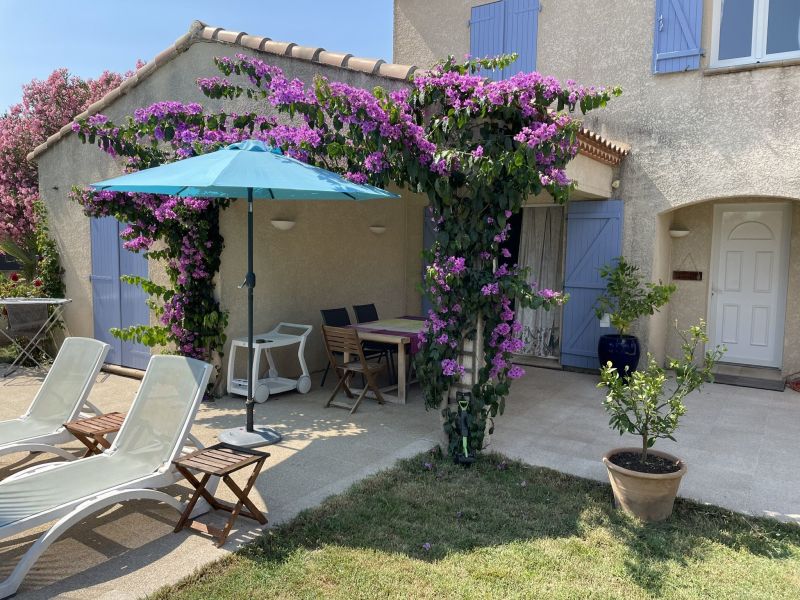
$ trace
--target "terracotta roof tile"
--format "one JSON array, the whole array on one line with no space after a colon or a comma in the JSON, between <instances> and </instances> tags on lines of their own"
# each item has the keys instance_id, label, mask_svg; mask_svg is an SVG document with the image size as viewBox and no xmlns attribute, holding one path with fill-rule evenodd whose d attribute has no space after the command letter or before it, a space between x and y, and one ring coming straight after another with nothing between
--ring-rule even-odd
<instances>
[{"instance_id":1,"label":"terracotta roof tile","mask_svg":"<svg viewBox=\"0 0 800 600\"><path fill-rule=\"evenodd\" d=\"M292 58L296 58L313 62L318 62L318 57L325 49L318 47L298 46L300 45L292 47L291 52Z\"/></svg>"},{"instance_id":2,"label":"terracotta roof tile","mask_svg":"<svg viewBox=\"0 0 800 600\"><path fill-rule=\"evenodd\" d=\"M238 43L243 46L255 50L261 50L261 46L269 40L269 38L264 38L259 36L255 36L247 34L244 34L240 39Z\"/></svg>"},{"instance_id":3,"label":"terracotta roof tile","mask_svg":"<svg viewBox=\"0 0 800 600\"><path fill-rule=\"evenodd\" d=\"M318 47L300 46L294 43L275 41L268 38L206 25L199 21L194 21L187 32L171 46L160 53L120 85L75 118L79 120L106 109L115 100L146 79L157 69L171 60L195 42L206 41L237 46L338 68L346 69L395 80L407 81L412 74L425 72L412 65L388 63L383 60L357 57L347 53L330 52ZM608 164L617 164L629 152L626 146L605 139L597 133L582 129L579 138L579 152ZM72 131L71 124L67 124L27 155L28 160L33 160Z\"/></svg>"},{"instance_id":4,"label":"terracotta roof tile","mask_svg":"<svg viewBox=\"0 0 800 600\"><path fill-rule=\"evenodd\" d=\"M224 30L217 30L216 37L218 41L234 44L239 44L242 37L247 34L244 32L240 32Z\"/></svg>"},{"instance_id":5,"label":"terracotta roof tile","mask_svg":"<svg viewBox=\"0 0 800 600\"><path fill-rule=\"evenodd\" d=\"M391 63L384 63L379 64L378 70L378 74L382 76L394 79L408 80L412 74L416 71L416 67L414 66Z\"/></svg>"},{"instance_id":6,"label":"terracotta roof tile","mask_svg":"<svg viewBox=\"0 0 800 600\"><path fill-rule=\"evenodd\" d=\"M323 50L317 57L318 62L331 66L338 67L346 67L348 60L354 55L347 53L343 53L331 52Z\"/></svg>"},{"instance_id":7,"label":"terracotta roof tile","mask_svg":"<svg viewBox=\"0 0 800 600\"><path fill-rule=\"evenodd\" d=\"M370 74L376 74L380 65L385 63L385 61L378 59L373 59L357 57L352 57L348 60L346 68Z\"/></svg>"},{"instance_id":8,"label":"terracotta roof tile","mask_svg":"<svg viewBox=\"0 0 800 600\"><path fill-rule=\"evenodd\" d=\"M627 144L618 143L607 139L595 132L582 127L578 135L579 149L579 153L598 161L613 166L618 165L624 157L629 154L630 148Z\"/></svg>"},{"instance_id":9,"label":"terracotta roof tile","mask_svg":"<svg viewBox=\"0 0 800 600\"><path fill-rule=\"evenodd\" d=\"M261 50L268 53L286 56L290 56L292 48L298 44L290 42L283 42L270 40L261 46Z\"/></svg>"}]
</instances>

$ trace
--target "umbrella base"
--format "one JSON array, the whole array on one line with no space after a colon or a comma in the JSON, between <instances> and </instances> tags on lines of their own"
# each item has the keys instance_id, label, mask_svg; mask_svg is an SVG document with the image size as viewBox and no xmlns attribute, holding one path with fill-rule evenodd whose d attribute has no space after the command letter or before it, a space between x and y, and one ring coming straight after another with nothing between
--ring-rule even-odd
<instances>
[{"instance_id":1,"label":"umbrella base","mask_svg":"<svg viewBox=\"0 0 800 600\"><path fill-rule=\"evenodd\" d=\"M270 428L264 427L255 427L253 432L248 432L244 426L224 430L217 436L221 442L241 447L251 448L275 444L282 440L282 436L276 431Z\"/></svg>"}]
</instances>

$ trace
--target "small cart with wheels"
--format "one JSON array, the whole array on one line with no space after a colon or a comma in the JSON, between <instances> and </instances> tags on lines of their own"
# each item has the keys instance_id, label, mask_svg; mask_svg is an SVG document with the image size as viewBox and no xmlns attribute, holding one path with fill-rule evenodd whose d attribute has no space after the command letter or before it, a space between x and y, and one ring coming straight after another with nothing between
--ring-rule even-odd
<instances>
[{"instance_id":1,"label":"small cart with wheels","mask_svg":"<svg viewBox=\"0 0 800 600\"><path fill-rule=\"evenodd\" d=\"M280 322L271 332L255 335L253 342L254 353L253 370L253 395L256 402L263 403L273 394L294 390L304 394L310 391L311 381L304 355L306 340L313 327L309 325ZM296 379L280 377L272 355L272 349L294 345L298 344L298 359L302 372L301 376ZM227 392L232 395L247 396L248 379L234 377L235 358L237 350L242 349L246 352L248 345L247 337L232 339L229 360L227 378ZM268 377L259 379L261 357L263 352L266 356L269 366Z\"/></svg>"}]
</instances>

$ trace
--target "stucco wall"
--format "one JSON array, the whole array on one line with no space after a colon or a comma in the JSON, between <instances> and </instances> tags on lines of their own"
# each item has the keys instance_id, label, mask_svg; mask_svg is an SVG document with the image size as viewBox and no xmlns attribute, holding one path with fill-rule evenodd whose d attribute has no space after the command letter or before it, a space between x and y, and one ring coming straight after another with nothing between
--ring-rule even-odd
<instances>
[{"instance_id":1,"label":"stucco wall","mask_svg":"<svg viewBox=\"0 0 800 600\"><path fill-rule=\"evenodd\" d=\"M700 270L703 274L703 281L675 281L677 289L666 311L670 325L667 331L666 354L672 356L678 356L680 352L680 342L673 324L677 320L680 327L684 328L696 322L698 317L708 314L709 287L711 283L712 235L714 206L730 201L711 201L680 208L667 215L670 225L677 229L687 229L691 232L684 238L669 238L669 274L674 270ZM792 232L791 236L787 295L788 299L784 331L783 374L788 375L800 371L800 348L796 342L800 337L800 315L791 299L800 298L800 203L794 202L792 212ZM747 202L776 201L773 199L741 198L736 202Z\"/></svg>"},{"instance_id":2,"label":"stucco wall","mask_svg":"<svg viewBox=\"0 0 800 600\"><path fill-rule=\"evenodd\" d=\"M422 210L425 200L405 192L402 200L362 203L258 203L256 210L257 329L268 328L281 319L318 324L320 308L374 301L385 316L420 312L420 298L415 286L421 270ZM68 296L75 300L66 311L67 324L73 335L93 336L89 221L67 196L72 185L83 185L121 173L121 167L94 146L82 144L71 134L39 157L40 192L50 212L51 228L61 254ZM115 122L123 119L139 107L163 100L196 101L213 110L220 102L207 99L197 89L195 79L218 74L212 57L243 52L242 48L199 41L103 111ZM237 202L222 214L221 227L226 243L217 288L223 308L230 311L229 337L246 333L246 295L236 288L244 276L246 232L244 202ZM261 58L284 69L287 75L311 82L316 74L368 88L378 85L393 89L400 85L397 81L266 54ZM322 348L317 330L308 351L312 368L321 366ZM298 224L291 231L281 232L270 226L269 219L294 218ZM150 273L155 280L165 281L163 267L151 260ZM232 110L243 112L253 106L244 100L235 102ZM372 234L369 225L384 225L388 228L383 235Z\"/></svg>"},{"instance_id":3,"label":"stucco wall","mask_svg":"<svg viewBox=\"0 0 800 600\"><path fill-rule=\"evenodd\" d=\"M631 154L623 161L616 196L625 200L624 253L655 279L665 271L657 255L663 251L663 227L659 226L658 215L674 208L713 199L761 197L800 198L800 120L800 67L761 67L730 74L711 71L704 56L701 70L655 76L651 71L655 2L639 0L540 0L537 68L542 72L586 84L621 85L625 93L605 109L592 112L584 120L589 127L610 138L631 144ZM469 50L469 7L486 2L395 0L395 60L424 65L445 54L461 55ZM711 47L712 1L706 0L702 48ZM638 331L647 343L648 325ZM657 318L650 321L656 329L665 325ZM650 349L663 356L663 344ZM790 287L790 305L798 290ZM665 338L654 330L655 340Z\"/></svg>"}]
</instances>

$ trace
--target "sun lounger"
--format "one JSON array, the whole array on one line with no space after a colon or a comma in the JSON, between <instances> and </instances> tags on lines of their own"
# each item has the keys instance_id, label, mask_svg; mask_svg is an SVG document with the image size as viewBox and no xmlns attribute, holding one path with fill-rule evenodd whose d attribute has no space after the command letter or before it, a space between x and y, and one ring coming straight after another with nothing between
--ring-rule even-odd
<instances>
[{"instance_id":1,"label":"sun lounger","mask_svg":"<svg viewBox=\"0 0 800 600\"><path fill-rule=\"evenodd\" d=\"M68 460L74 460L78 456L56 446L76 439L64 428L64 423L76 419L86 407L99 415L98 410L86 400L109 350L109 345L94 339L71 337L66 339L27 412L19 418L0 422L0 455L17 452L43 452L57 455Z\"/></svg>"},{"instance_id":2,"label":"sun lounger","mask_svg":"<svg viewBox=\"0 0 800 600\"><path fill-rule=\"evenodd\" d=\"M153 356L127 417L111 447L102 454L67 463L52 463L34 467L15 474L0 483L0 541L50 522L55 521L28 550L5 581L0 583L0 599L15 593L27 573L46 549L70 528L92 514L125 501L147 499L165 503L181 512L184 505L174 497L158 490L174 483L181 478L172 464L191 436L189 432L211 374L212 366L184 356Z\"/></svg>"}]
</instances>

